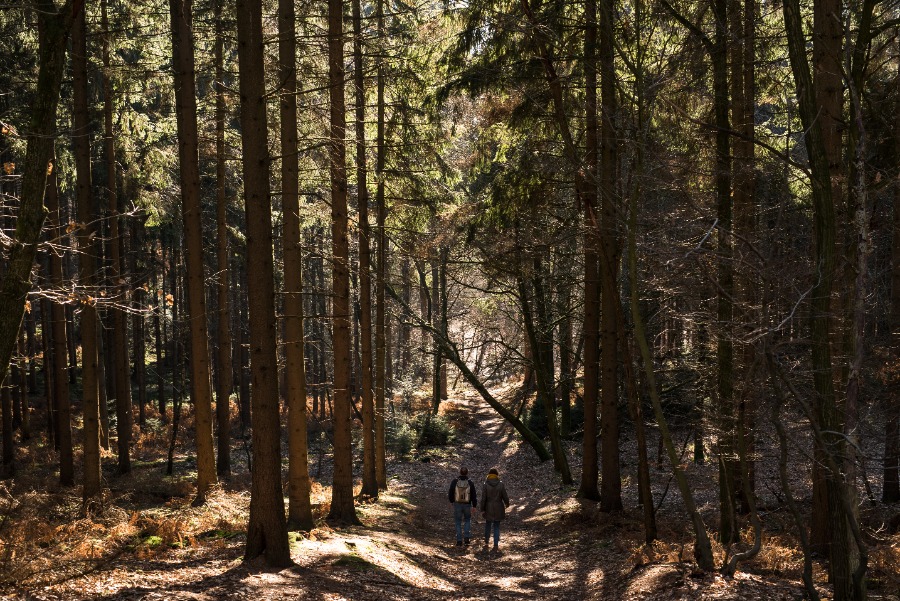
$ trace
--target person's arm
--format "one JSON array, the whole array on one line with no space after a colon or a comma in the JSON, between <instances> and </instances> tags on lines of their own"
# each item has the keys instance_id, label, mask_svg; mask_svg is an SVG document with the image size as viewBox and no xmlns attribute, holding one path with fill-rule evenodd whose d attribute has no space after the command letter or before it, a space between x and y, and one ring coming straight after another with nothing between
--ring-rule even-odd
<instances>
[{"instance_id":1,"label":"person's arm","mask_svg":"<svg viewBox=\"0 0 900 601\"><path fill-rule=\"evenodd\" d=\"M478 506L477 499L477 493L476 488L473 481L472 483L471 479L469 482L471 494L472 502L471 500L472 507L476 507Z\"/></svg>"},{"instance_id":2,"label":"person's arm","mask_svg":"<svg viewBox=\"0 0 900 601\"><path fill-rule=\"evenodd\" d=\"M482 499L479 507L483 513L485 512L486 508L487 492L486 485L483 485L482 490Z\"/></svg>"},{"instance_id":3,"label":"person's arm","mask_svg":"<svg viewBox=\"0 0 900 601\"><path fill-rule=\"evenodd\" d=\"M451 482L450 487L448 493L448 501L452 504L454 501L454 488L456 484L457 480L458 479L455 479Z\"/></svg>"},{"instance_id":4,"label":"person's arm","mask_svg":"<svg viewBox=\"0 0 900 601\"><path fill-rule=\"evenodd\" d=\"M510 503L508 495L504 484L502 487L501 493L502 499L506 507L509 507Z\"/></svg>"}]
</instances>

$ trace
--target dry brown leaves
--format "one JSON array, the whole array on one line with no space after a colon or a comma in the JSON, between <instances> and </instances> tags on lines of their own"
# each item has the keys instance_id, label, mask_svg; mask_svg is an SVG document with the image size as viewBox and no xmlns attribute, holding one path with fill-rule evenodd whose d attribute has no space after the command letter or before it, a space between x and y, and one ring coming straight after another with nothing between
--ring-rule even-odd
<instances>
[{"instance_id":1,"label":"dry brown leaves","mask_svg":"<svg viewBox=\"0 0 900 601\"><path fill-rule=\"evenodd\" d=\"M291 533L293 567L273 572L260 563L241 561L249 500L246 475L233 479L230 490L216 490L202 508L190 507L190 482L184 478L162 482L155 465L144 474L118 480L102 515L83 517L77 496L66 493L0 493L0 504L8 518L0 531L0 592L4 599L210 600L214 599L417 600L444 599L615 600L690 600L801 599L800 571L802 563L789 519L778 510L767 513L763 551L730 579L699 572L692 560L692 534L677 492L670 487L659 515L660 539L645 546L633 472L636 463L633 441L623 440L625 512L611 515L600 513L594 504L573 499L575 488L561 484L550 462L542 463L474 393L464 391L442 405L442 411L460 431L454 447L422 453L428 460L392 461L389 467L390 488L376 502L361 502L357 508L364 526L336 529L321 521L328 508L330 489L315 481L312 499L320 525L308 534ZM512 506L502 529L500 554L482 548L483 526L476 512L472 523L472 546L456 548L453 521L445 491L462 463L479 484L489 468L497 466L509 490ZM870 553L875 599L899 599L891 596L899 588L900 536L884 533ZM715 466L690 466L690 478L709 524L715 517ZM654 493L658 503L669 479L667 470L652 470ZM580 474L580 445L567 444L573 475ZM150 453L159 443L152 435L141 439L141 451ZM817 563L816 578L825 597L828 593L823 566ZM517 387L511 383L497 394L510 399ZM716 546L717 559L722 562L726 550ZM867 516L873 525L885 516Z\"/></svg>"}]
</instances>

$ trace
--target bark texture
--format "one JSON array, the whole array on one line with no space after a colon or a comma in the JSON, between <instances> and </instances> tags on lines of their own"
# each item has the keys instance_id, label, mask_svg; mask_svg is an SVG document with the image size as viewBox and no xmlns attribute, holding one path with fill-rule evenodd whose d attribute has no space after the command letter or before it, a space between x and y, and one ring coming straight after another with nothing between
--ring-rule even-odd
<instances>
[{"instance_id":1,"label":"bark texture","mask_svg":"<svg viewBox=\"0 0 900 601\"><path fill-rule=\"evenodd\" d=\"M249 347L252 386L251 395L253 462L250 511L245 560L264 555L267 564L274 567L291 565L282 489L279 408L276 344L277 337L274 302L274 265L272 253L271 200L269 186L269 164L264 73L264 40L262 32L262 0L238 0L237 11L240 83L244 187L247 236L248 305L250 326Z\"/></svg>"},{"instance_id":2,"label":"bark texture","mask_svg":"<svg viewBox=\"0 0 900 601\"><path fill-rule=\"evenodd\" d=\"M195 439L197 451L197 495L194 504L202 504L208 491L217 481L213 440L211 367L208 346L207 314L203 257L203 241L200 187L197 112L195 85L192 13L192 0L170 0L172 35L173 65L175 85L183 227L185 232L188 321L190 325L191 353L191 390L195 416Z\"/></svg>"}]
</instances>

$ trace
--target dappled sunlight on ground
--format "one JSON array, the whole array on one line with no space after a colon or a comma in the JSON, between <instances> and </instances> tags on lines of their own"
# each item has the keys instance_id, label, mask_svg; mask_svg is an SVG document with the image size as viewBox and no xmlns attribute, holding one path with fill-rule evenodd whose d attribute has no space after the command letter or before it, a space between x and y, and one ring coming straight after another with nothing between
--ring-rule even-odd
<instances>
[{"instance_id":1,"label":"dappled sunlight on ground","mask_svg":"<svg viewBox=\"0 0 900 601\"><path fill-rule=\"evenodd\" d=\"M677 491L666 483L668 472L651 467L655 501L663 506L659 516L660 540L645 546L640 510L636 505L633 440L623 441L623 494L626 510L612 514L599 513L597 504L574 498L575 485L562 486L550 460L542 463L512 429L473 392L465 392L441 404L441 413L457 427L457 438L450 447L423 450L414 460L393 460L389 465L389 490L356 506L362 526L334 529L321 521L310 534L291 533L292 568L269 571L261 561L242 562L245 522L249 498L245 491L216 490L203 508L190 508L190 498L177 496L177 481L163 497L135 499L137 509L79 523L99 545L80 569L46 585L1 589L0 599L57 600L238 600L261 601L286 599L376 601L485 600L504 599L528 601L611 600L706 600L795 599L803 596L797 569L801 559L784 514L766 514L767 531L763 551L755 561L744 565L733 579L698 572L692 560L692 532ZM481 485L489 468L498 467L512 501L502 528L499 554L483 546L484 521L473 511L471 546L457 547L451 507L445 495L461 464L467 466L481 496ZM709 524L714 524L715 465L690 466L689 475ZM69 543L74 526L34 526L34 535ZM874 551L873 566L890 573L894 555L889 546ZM580 444L565 442L574 478L580 477ZM320 517L327 509L329 490L316 482L314 504ZM503 402L515 396L516 386L509 385L504 393L494 391ZM882 588L869 598L898 601ZM816 563L816 577L827 597L822 566ZM725 550L713 543L720 561Z\"/></svg>"}]
</instances>

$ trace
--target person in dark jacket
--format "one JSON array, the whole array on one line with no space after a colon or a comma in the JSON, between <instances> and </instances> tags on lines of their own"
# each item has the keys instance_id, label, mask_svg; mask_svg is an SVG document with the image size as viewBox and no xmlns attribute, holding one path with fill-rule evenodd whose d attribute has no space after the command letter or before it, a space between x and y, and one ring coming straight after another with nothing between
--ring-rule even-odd
<instances>
[{"instance_id":1,"label":"person in dark jacket","mask_svg":"<svg viewBox=\"0 0 900 601\"><path fill-rule=\"evenodd\" d=\"M467 546L470 542L471 514L472 508L477 506L476 486L467 477L468 471L466 467L460 467L459 476L452 481L448 492L448 499L454 509L454 516L456 531L456 546L462 546L464 541Z\"/></svg>"},{"instance_id":2,"label":"person in dark jacket","mask_svg":"<svg viewBox=\"0 0 900 601\"><path fill-rule=\"evenodd\" d=\"M499 551L500 523L505 518L505 510L511 504L504 484L500 478L497 468L491 468L482 489L482 496L480 509L485 520L484 546L488 547L491 530L493 530L493 551Z\"/></svg>"}]
</instances>

